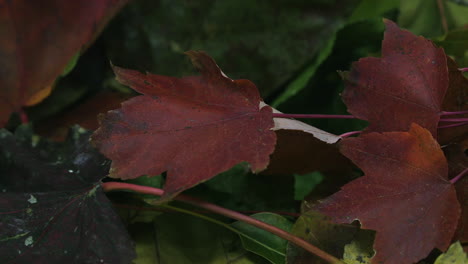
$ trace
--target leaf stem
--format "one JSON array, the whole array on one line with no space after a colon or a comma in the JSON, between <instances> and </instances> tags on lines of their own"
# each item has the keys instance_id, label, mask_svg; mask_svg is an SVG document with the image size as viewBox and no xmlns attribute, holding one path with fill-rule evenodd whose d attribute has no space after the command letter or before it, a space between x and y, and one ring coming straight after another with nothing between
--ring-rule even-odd
<instances>
[{"instance_id":1,"label":"leaf stem","mask_svg":"<svg viewBox=\"0 0 468 264\"><path fill-rule=\"evenodd\" d=\"M448 125L438 126L438 128L446 128L455 127L459 126L468 125L468 122L459 122L461 123L457 123Z\"/></svg>"},{"instance_id":2,"label":"leaf stem","mask_svg":"<svg viewBox=\"0 0 468 264\"><path fill-rule=\"evenodd\" d=\"M247 223L259 228L267 231L293 243L298 246L321 258L329 263L338 264L343 264L343 262L331 255L312 245L306 241L281 229L263 222L256 219L222 207L188 196L180 194L173 199L175 199L207 210L221 215ZM160 196L165 192L161 189L151 187L119 182L106 182L101 184L101 185L106 192L117 190L130 190L139 193Z\"/></svg>"},{"instance_id":3,"label":"leaf stem","mask_svg":"<svg viewBox=\"0 0 468 264\"><path fill-rule=\"evenodd\" d=\"M351 131L349 132L344 133L340 135L339 136L339 137L344 138L354 135L362 133L362 131Z\"/></svg>"},{"instance_id":4,"label":"leaf stem","mask_svg":"<svg viewBox=\"0 0 468 264\"><path fill-rule=\"evenodd\" d=\"M465 168L463 171L449 181L453 184L454 184L464 176L468 173L468 168Z\"/></svg>"},{"instance_id":5,"label":"leaf stem","mask_svg":"<svg viewBox=\"0 0 468 264\"><path fill-rule=\"evenodd\" d=\"M167 208L174 211L187 214L196 217L200 218L218 225L222 226L227 229L241 236L245 237L262 246L268 248L268 250L273 251L278 254L283 256L286 257L285 254L279 251L264 244L252 237L248 236L248 235L243 233L230 225L218 220L206 216L202 214L198 213L188 210L172 206L166 205L161 205L162 207Z\"/></svg>"},{"instance_id":6,"label":"leaf stem","mask_svg":"<svg viewBox=\"0 0 468 264\"><path fill-rule=\"evenodd\" d=\"M468 111L457 111L453 112L447 111L443 111L439 114L442 116L447 115L455 115L464 114L468 114Z\"/></svg>"},{"instance_id":7,"label":"leaf stem","mask_svg":"<svg viewBox=\"0 0 468 264\"><path fill-rule=\"evenodd\" d=\"M468 68L459 68L458 70L462 71L463 72L468 72Z\"/></svg>"},{"instance_id":8,"label":"leaf stem","mask_svg":"<svg viewBox=\"0 0 468 264\"><path fill-rule=\"evenodd\" d=\"M468 118L446 118L444 119L440 119L440 122L468 122Z\"/></svg>"},{"instance_id":9,"label":"leaf stem","mask_svg":"<svg viewBox=\"0 0 468 264\"><path fill-rule=\"evenodd\" d=\"M336 115L316 114L291 114L277 113L273 113L273 117L282 118L295 118L314 119L354 119L357 118L351 115Z\"/></svg>"},{"instance_id":10,"label":"leaf stem","mask_svg":"<svg viewBox=\"0 0 468 264\"><path fill-rule=\"evenodd\" d=\"M117 203L113 203L114 206L117 207L135 210L148 211L149 211L167 212L171 210L164 210L161 208L156 208L153 206L137 206L126 204ZM251 210L248 210L244 211L237 211L244 214L248 214L265 213L263 212L278 214L278 215L287 216L291 217L296 218L300 217L302 215L300 213L296 213L280 211L265 211ZM195 213L202 214L211 214L213 213L206 210L192 210L190 211Z\"/></svg>"}]
</instances>

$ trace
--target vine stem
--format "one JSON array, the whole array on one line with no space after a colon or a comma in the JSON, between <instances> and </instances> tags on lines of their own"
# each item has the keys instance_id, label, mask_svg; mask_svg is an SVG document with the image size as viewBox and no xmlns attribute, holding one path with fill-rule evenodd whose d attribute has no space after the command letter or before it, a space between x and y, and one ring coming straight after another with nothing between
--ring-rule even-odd
<instances>
[{"instance_id":1,"label":"vine stem","mask_svg":"<svg viewBox=\"0 0 468 264\"><path fill-rule=\"evenodd\" d=\"M301 118L320 119L355 119L357 118L351 115L336 115L316 114L291 114L277 113L273 113L273 117L282 118Z\"/></svg>"},{"instance_id":2,"label":"vine stem","mask_svg":"<svg viewBox=\"0 0 468 264\"><path fill-rule=\"evenodd\" d=\"M196 206L221 215L247 223L256 227L267 231L295 244L296 245L321 258L329 263L336 264L345 264L337 258L325 252L309 243L308 242L281 229L240 213L216 205L196 198L181 194L180 194L173 199L180 201ZM151 187L132 184L119 182L107 182L100 184L105 192L120 190L128 190L143 194L147 194L159 196L163 195L164 191L161 189Z\"/></svg>"},{"instance_id":3,"label":"vine stem","mask_svg":"<svg viewBox=\"0 0 468 264\"><path fill-rule=\"evenodd\" d=\"M468 122L468 118L446 118L444 119L440 119L440 122Z\"/></svg>"},{"instance_id":4,"label":"vine stem","mask_svg":"<svg viewBox=\"0 0 468 264\"><path fill-rule=\"evenodd\" d=\"M438 126L438 128L447 128L461 126L468 125L468 122L459 122L461 123L457 123L448 125Z\"/></svg>"},{"instance_id":5,"label":"vine stem","mask_svg":"<svg viewBox=\"0 0 468 264\"><path fill-rule=\"evenodd\" d=\"M362 133L362 131L351 131L349 132L344 133L340 135L339 136L339 137L344 138L354 135Z\"/></svg>"},{"instance_id":6,"label":"vine stem","mask_svg":"<svg viewBox=\"0 0 468 264\"><path fill-rule=\"evenodd\" d=\"M135 206L127 204L115 203L113 203L114 206L127 209L146 211L168 212L172 210L163 210L160 208L156 208L153 206L143 207L145 206ZM248 210L246 211L240 211L238 212L246 214L267 213L272 213L284 216L288 216L292 217L297 218L301 216L299 213L295 213L279 211L260 211ZM192 210L192 212L199 214L211 214L213 213L206 210Z\"/></svg>"},{"instance_id":7,"label":"vine stem","mask_svg":"<svg viewBox=\"0 0 468 264\"><path fill-rule=\"evenodd\" d=\"M464 176L468 173L468 168L465 168L463 171L449 181L453 184L454 184Z\"/></svg>"},{"instance_id":8,"label":"vine stem","mask_svg":"<svg viewBox=\"0 0 468 264\"><path fill-rule=\"evenodd\" d=\"M273 117L276 118L292 118L313 119L357 119L355 116L351 115L339 115L317 114L297 114L277 113L273 113ZM463 122L468 121L468 118L443 118L439 120L441 121L439 122ZM450 112L444 111L439 114L442 116L466 114L468 113L468 111L466 111Z\"/></svg>"},{"instance_id":9,"label":"vine stem","mask_svg":"<svg viewBox=\"0 0 468 264\"><path fill-rule=\"evenodd\" d=\"M443 116L444 115L455 115L464 114L468 114L468 111L457 111L453 112L447 111L443 111L439 114Z\"/></svg>"}]
</instances>

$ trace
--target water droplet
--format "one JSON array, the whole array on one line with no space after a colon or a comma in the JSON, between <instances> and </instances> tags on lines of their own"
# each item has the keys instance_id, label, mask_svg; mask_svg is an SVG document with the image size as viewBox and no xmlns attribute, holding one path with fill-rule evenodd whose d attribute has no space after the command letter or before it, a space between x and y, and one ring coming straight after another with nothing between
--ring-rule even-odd
<instances>
[{"instance_id":1,"label":"water droplet","mask_svg":"<svg viewBox=\"0 0 468 264\"><path fill-rule=\"evenodd\" d=\"M73 173L74 171L71 169L68 170L69 173Z\"/></svg>"},{"instance_id":2,"label":"water droplet","mask_svg":"<svg viewBox=\"0 0 468 264\"><path fill-rule=\"evenodd\" d=\"M30 199L29 197L28 202L32 204L37 203L37 199L32 195L30 195Z\"/></svg>"},{"instance_id":3,"label":"water droplet","mask_svg":"<svg viewBox=\"0 0 468 264\"><path fill-rule=\"evenodd\" d=\"M29 246L33 244L34 240L33 242L33 238L32 236L28 236L30 237L26 238L25 243L24 241L25 246Z\"/></svg>"}]
</instances>

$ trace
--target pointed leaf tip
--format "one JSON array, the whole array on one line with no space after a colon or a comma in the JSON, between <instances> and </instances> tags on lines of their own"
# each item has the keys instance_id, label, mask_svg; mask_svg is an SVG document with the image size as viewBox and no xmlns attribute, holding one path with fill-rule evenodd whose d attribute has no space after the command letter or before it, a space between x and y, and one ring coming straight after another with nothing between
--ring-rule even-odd
<instances>
[{"instance_id":1,"label":"pointed leaf tip","mask_svg":"<svg viewBox=\"0 0 468 264\"><path fill-rule=\"evenodd\" d=\"M197 51L191 50L184 53L188 55L191 60L192 63L197 70L199 70L202 75L206 75L212 77L210 78L217 77L223 77L228 78L221 70L217 64L216 64L215 60L210 57L206 52L202 51Z\"/></svg>"}]
</instances>

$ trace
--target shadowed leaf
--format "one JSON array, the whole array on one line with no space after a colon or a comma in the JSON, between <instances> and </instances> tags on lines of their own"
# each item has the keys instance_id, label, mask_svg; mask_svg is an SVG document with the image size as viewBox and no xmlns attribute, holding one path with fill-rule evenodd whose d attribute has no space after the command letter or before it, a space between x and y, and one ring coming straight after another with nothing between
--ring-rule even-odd
<instances>
[{"instance_id":1,"label":"shadowed leaf","mask_svg":"<svg viewBox=\"0 0 468 264\"><path fill-rule=\"evenodd\" d=\"M39 264L60 263L129 263L135 256L132 243L119 217L117 216L99 184L100 180L106 175L108 165L104 158L89 146L88 139L89 133L84 133L81 129L75 128L66 142L62 144L45 142L34 137L25 129L18 131L15 136L5 130L0 130L0 212L0 263L35 263Z\"/></svg>"},{"instance_id":2,"label":"shadowed leaf","mask_svg":"<svg viewBox=\"0 0 468 264\"><path fill-rule=\"evenodd\" d=\"M78 52L101 31L106 22L128 1L126 0L82 1L50 0L38 2L34 1L18 0L12 1L0 0L0 30L2 37L0 41L0 85L1 89L0 98L0 127L3 127L8 120L11 113L19 110L22 106L37 103L49 94L53 82L61 74L74 55Z\"/></svg>"}]
</instances>

